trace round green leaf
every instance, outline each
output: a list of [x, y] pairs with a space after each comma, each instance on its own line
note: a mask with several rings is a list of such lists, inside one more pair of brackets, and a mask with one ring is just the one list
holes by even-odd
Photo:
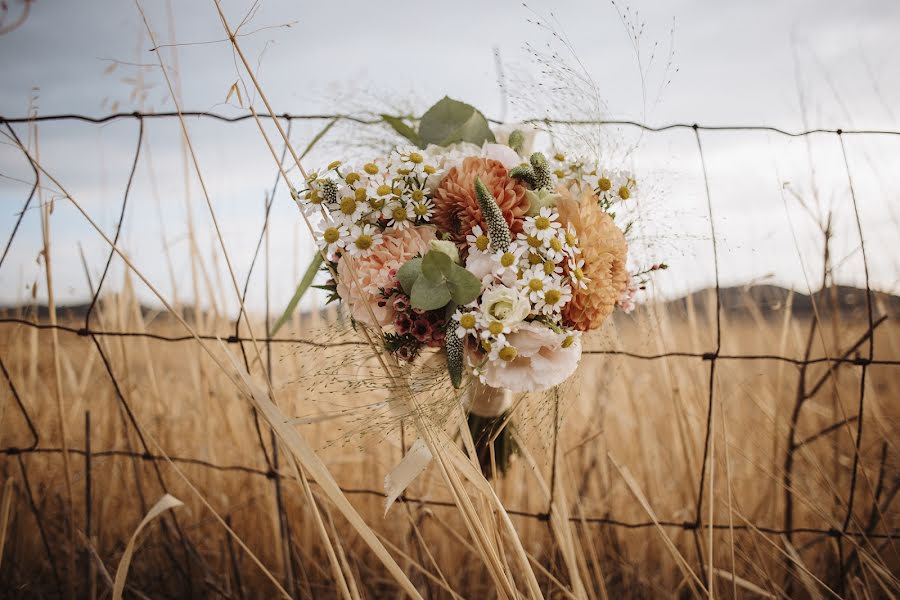
[[412, 306], [421, 310], [434, 310], [444, 307], [451, 299], [451, 294], [447, 285], [443, 283], [437, 284], [432, 283], [427, 277], [419, 277], [413, 285], [410, 296]]

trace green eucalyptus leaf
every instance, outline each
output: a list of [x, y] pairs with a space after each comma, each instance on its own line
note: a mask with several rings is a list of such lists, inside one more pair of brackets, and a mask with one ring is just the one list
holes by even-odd
[[435, 284], [426, 277], [419, 277], [413, 285], [410, 296], [412, 306], [421, 310], [434, 310], [444, 307], [451, 299], [451, 293], [445, 283]]
[[495, 139], [486, 119], [481, 113], [476, 110], [472, 115], [455, 130], [444, 141], [442, 145], [445, 146], [459, 142], [468, 142], [480, 146], [486, 141], [493, 142]]
[[495, 138], [484, 115], [472, 106], [445, 96], [425, 113], [420, 121], [418, 134], [422, 144], [426, 146], [431, 143], [443, 146], [458, 142], [468, 142], [480, 145], [486, 141], [494, 142]]
[[414, 283], [422, 273], [421, 265], [423, 259], [418, 257], [406, 262], [397, 272], [397, 277], [405, 294], [410, 294]]
[[453, 302], [460, 305], [468, 304], [477, 298], [481, 291], [481, 281], [474, 275], [464, 268], [455, 265], [447, 279], [447, 286], [450, 292]]
[[422, 273], [430, 280], [435, 283], [441, 282], [445, 280], [454, 265], [449, 256], [443, 252], [432, 250], [423, 256], [421, 267]]
[[425, 147], [419, 134], [412, 127], [408, 125], [399, 117], [384, 114], [380, 114], [382, 120], [392, 127], [396, 132], [417, 146], [421, 148]]

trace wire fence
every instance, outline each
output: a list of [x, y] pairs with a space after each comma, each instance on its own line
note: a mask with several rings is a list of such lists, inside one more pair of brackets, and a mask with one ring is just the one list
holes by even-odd
[[[882, 447], [877, 488], [866, 528], [850, 528], [857, 495], [860, 448], [865, 434], [866, 382], [871, 366], [899, 367], [898, 358], [875, 358], [874, 332], [888, 319], [888, 315], [876, 315], [869, 280], [869, 261], [857, 200], [857, 195], [844, 141], [846, 136], [900, 136], [900, 131], [882, 130], [816, 129], [792, 131], [766, 125], [713, 126], [682, 123], [654, 126], [633, 121], [615, 120], [601, 122], [543, 119], [526, 121], [548, 125], [634, 126], [650, 133], [682, 128], [692, 131], [702, 174], [715, 272], [715, 344], [706, 351], [643, 354], [619, 350], [591, 350], [587, 354], [616, 355], [635, 360], [660, 360], [672, 358], [693, 358], [709, 364], [703, 459], [696, 480], [694, 519], [630, 522], [606, 516], [573, 517], [572, 522], [635, 529], [659, 526], [693, 532], [698, 558], [703, 556], [698, 532], [706, 529], [751, 531], [784, 536], [790, 541], [797, 534], [836, 538], [839, 555], [841, 593], [856, 550], [845, 558], [843, 539], [893, 540], [900, 532], [884, 530], [879, 503], [890, 504], [898, 489], [887, 490], [884, 482], [888, 453], [887, 443]], [[810, 350], [818, 316], [811, 324], [804, 358], [767, 354], [728, 354], [722, 352], [722, 308], [719, 275], [719, 251], [715, 228], [715, 203], [710, 190], [702, 133], [710, 131], [760, 131], [794, 138], [818, 134], [833, 135], [839, 144], [864, 267], [867, 330], [835, 356], [813, 357]], [[783, 475], [785, 510], [783, 527], [754, 524], [708, 523], [703, 518], [704, 491], [710, 466], [709, 454], [716, 392], [716, 369], [720, 361], [777, 361], [796, 366], [800, 373], [798, 393], [792, 411]], [[246, 366], [250, 368], [243, 344], [252, 340], [239, 334], [242, 315], [238, 315], [233, 334], [165, 335], [143, 331], [111, 331], [92, 327], [92, 319], [115, 253], [111, 248], [87, 310], [82, 328], [11, 317], [0, 318], [1, 326], [23, 326], [90, 338], [103, 364], [115, 394], [140, 442], [141, 449], [90, 449], [90, 419], [86, 414], [85, 449], [68, 448], [70, 454], [84, 456], [88, 465], [93, 458], [124, 457], [151, 464], [162, 490], [168, 491], [160, 466], [167, 458], [151, 451], [139, 428], [127, 396], [99, 339], [105, 337], [150, 339], [172, 343], [211, 339], [240, 345]], [[814, 441], [853, 426], [854, 449], [844, 516], [840, 523], [827, 523], [820, 527], [802, 527], [794, 525], [793, 470], [797, 451]], [[834, 376], [839, 367], [859, 369], [860, 381], [855, 413], [804, 438], [800, 438], [797, 425], [804, 405]], [[96, 117], [74, 114], [64, 114], [0, 119], [13, 139], [18, 139], [14, 126], [38, 122], [73, 121], [101, 124], [117, 120], [136, 120], [139, 124], [136, 147], [112, 243], [119, 239], [144, 138], [146, 120], [176, 118], [180, 113], [149, 113], [129, 112]], [[28, 454], [62, 454], [63, 448], [42, 446], [40, 433], [0, 355], [0, 368], [15, 404], [26, 423], [33, 440], [26, 446], [0, 448], [0, 455], [16, 456], [32, 509], [38, 521], [45, 549], [52, 560], [53, 554], [28, 481], [27, 468], [21, 457]], [[263, 477], [275, 482], [281, 523], [287, 523], [280, 488], [282, 479], [289, 476], [278, 468], [277, 443], [268, 450], [258, 419], [256, 431], [267, 468], [219, 464], [188, 457], [168, 456], [174, 462], [212, 470]], [[376, 125], [382, 120], [348, 115], [259, 114], [259, 118], [280, 119], [290, 124], [296, 121], [349, 121], [363, 125]], [[22, 219], [33, 202], [38, 184], [38, 170], [34, 164], [35, 182], [20, 212], [0, 260], [1, 269]], [[328, 347], [336, 344], [291, 337], [265, 337], [254, 340], [268, 347], [272, 344], [291, 344]], [[182, 116], [230, 123], [250, 119], [251, 115], [229, 116], [207, 112], [182, 112]], [[270, 200], [244, 287], [245, 295], [268, 224]], [[403, 495], [402, 502], [439, 507], [454, 507], [454, 503]], [[507, 509], [509, 515], [548, 522], [551, 508], [541, 513]], [[178, 539], [189, 557], [191, 544], [177, 519], [173, 519], [175, 531], [165, 533]], [[810, 382], [807, 377], [810, 365], [827, 365], [827, 372]], [[384, 497], [381, 490], [346, 488], [343, 493]], [[705, 581], [704, 560], [697, 564]], [[338, 344], [366, 344], [352, 341]]]

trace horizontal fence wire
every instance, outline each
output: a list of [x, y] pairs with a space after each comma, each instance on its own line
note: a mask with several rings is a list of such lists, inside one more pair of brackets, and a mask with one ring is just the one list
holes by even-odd
[[[222, 472], [233, 472], [272, 479], [279, 477], [293, 479], [293, 474], [244, 465], [231, 464], [227, 465], [199, 459], [169, 455], [165, 456], [149, 453], [134, 452], [123, 450], [96, 450], [89, 453], [92, 459], [116, 457], [137, 459], [142, 461], [166, 463], [170, 459], [173, 463], [195, 466]], [[659, 525], [664, 527], [691, 531], [699, 528], [693, 521], [624, 521], [608, 517], [585, 516], [568, 518], [575, 523], [582, 522], [635, 529], [647, 528]], [[844, 532], [836, 528], [797, 527], [790, 530], [797, 533], [814, 534], [832, 537], [844, 536], [857, 538], [890, 539], [900, 535], [900, 529], [885, 533], [871, 533], [848, 531]], [[757, 530], [764, 533], [776, 535], [786, 534], [786, 530], [765, 526], [716, 523], [711, 528], [718, 530], [733, 528], [735, 530]], [[427, 506], [452, 508], [456, 506], [453, 502], [402, 495], [397, 500]], [[8, 455], [31, 454], [62, 454], [62, 448], [43, 448], [27, 449], [5, 448], [0, 450], [0, 454]], [[506, 508], [509, 515], [543, 521], [549, 520], [550, 512], [534, 512], [510, 508]], [[343, 493], [350, 495], [367, 495], [382, 498], [388, 497], [385, 492], [373, 489], [340, 487]], [[78, 448], [71, 448], [67, 451], [72, 455], [85, 456], [86, 451]], [[708, 528], [708, 524], [703, 524], [701, 528]]]
[[[55, 330], [83, 337], [96, 336], [127, 338], [140, 338], [166, 342], [189, 342], [198, 339], [206, 341], [221, 341], [229, 344], [252, 343], [254, 338], [257, 343], [292, 344], [321, 348], [330, 348], [350, 346], [368, 346], [368, 342], [358, 341], [324, 342], [301, 338], [289, 337], [251, 337], [228, 334], [216, 335], [207, 333], [194, 335], [167, 335], [149, 332], [135, 331], [114, 331], [37, 322], [17, 317], [0, 317], [0, 325], [19, 325], [40, 330]], [[669, 358], [694, 358], [704, 360], [710, 360], [714, 357], [721, 360], [732, 360], [775, 361], [784, 362], [798, 366], [830, 363], [837, 364], [887, 366], [900, 366], [900, 359], [871, 359], [861, 356], [821, 357], [801, 358], [772, 354], [732, 354], [705, 352], [672, 351], [663, 353], [645, 354], [622, 350], [605, 349], [589, 350], [583, 350], [583, 354], [619, 356], [643, 360], [657, 360]], [[884, 316], [875, 323], [875, 327], [886, 321], [888, 317]]]
[[[570, 125], [581, 126], [593, 125], [608, 126], [629, 126], [652, 132], [660, 132], [678, 129], [694, 129], [704, 131], [747, 131], [768, 132], [790, 137], [801, 137], [816, 134], [872, 135], [883, 135], [900, 136], [900, 130], [874, 129], [813, 128], [793, 131], [770, 125], [708, 125], [693, 123], [672, 123], [661, 125], [652, 125], [636, 121], [620, 119], [600, 120], [560, 119], [548, 118], [530, 118], [520, 121], [525, 124]], [[68, 113], [60, 114], [37, 115], [28, 117], [5, 117], [0, 114], [0, 123], [21, 124], [34, 122], [77, 121], [95, 124], [103, 124], [118, 120], [135, 119], [193, 117], [210, 119], [230, 123], [254, 119], [253, 114], [232, 115], [203, 111], [159, 112], [115, 112], [114, 113], [102, 116], [95, 116]], [[346, 121], [364, 125], [380, 125], [386, 123], [379, 117], [358, 116], [349, 114], [304, 114], [282, 113], [278, 114], [256, 113], [260, 119], [271, 119], [275, 118], [286, 121], [320, 121], [325, 120]], [[503, 124], [500, 120], [490, 118], [488, 121], [494, 124]], [[414, 116], [400, 116], [416, 120]]]
[[[662, 527], [694, 532], [701, 573], [705, 579], [705, 564], [698, 532], [707, 529], [749, 531], [785, 536], [790, 541], [795, 533], [834, 537], [843, 557], [843, 539], [893, 540], [900, 530], [876, 532], [877, 519], [862, 530], [850, 529], [862, 438], [867, 368], [874, 366], [900, 367], [900, 359], [874, 358], [874, 337], [876, 329], [888, 319], [887, 314], [875, 317], [863, 234], [844, 139], [848, 135], [877, 135], [900, 136], [900, 130], [819, 128], [792, 131], [771, 125], [706, 125], [688, 122], [652, 125], [630, 120], [577, 120], [534, 118], [522, 122], [536, 125], [613, 126], [635, 127], [650, 132], [693, 130], [704, 181], [716, 278], [716, 348], [706, 352], [672, 352], [644, 354], [620, 350], [585, 350], [584, 354], [617, 356], [641, 360], [696, 358], [709, 364], [708, 400], [704, 438], [704, 456], [698, 477], [695, 517], [691, 520], [628, 522], [606, 516], [570, 517], [571, 521], [631, 529]], [[767, 354], [727, 354], [721, 352], [721, 307], [716, 236], [713, 215], [714, 200], [710, 194], [700, 132], [762, 132], [791, 137], [831, 134], [840, 142], [865, 267], [867, 330], [838, 356], [811, 357], [808, 347], [804, 358]], [[717, 361], [779, 361], [797, 366], [801, 381], [786, 452], [785, 494], [786, 514], [784, 528], [751, 524], [711, 523], [703, 521], [702, 510], [713, 419]], [[853, 463], [846, 512], [841, 526], [801, 527], [793, 524], [791, 478], [794, 453], [807, 444], [855, 424]], [[239, 335], [240, 314], [232, 334], [168, 335], [143, 331], [113, 331], [91, 328], [91, 315], [97, 303], [113, 253], [111, 249], [101, 280], [94, 291], [83, 327], [44, 323], [17, 317], [0, 317], [0, 325], [57, 331], [91, 338], [133, 427], [141, 436], [110, 362], [97, 338], [103, 337], [141, 338], [170, 343], [203, 340], [240, 344], [253, 341], [264, 344], [292, 344], [325, 347], [367, 344], [351, 340], [333, 343], [290, 337], [247, 338]], [[842, 365], [861, 368], [861, 382], [856, 413], [798, 441], [795, 424], [805, 401], [812, 397]], [[228, 115], [202, 111], [179, 112], [122, 112], [100, 116], [77, 114], [53, 114], [22, 117], [0, 117], [0, 122], [18, 142], [13, 125], [54, 122], [80, 122], [102, 124], [123, 120], [139, 120], [140, 126], [137, 148], [123, 199], [115, 236], [118, 240], [143, 136], [145, 120], [187, 117], [231, 123], [252, 119], [252, 114]], [[224, 465], [189, 457], [169, 457], [173, 462], [211, 470], [263, 477], [274, 481], [278, 491], [281, 479], [293, 476], [279, 470], [275, 444], [270, 456], [257, 418], [256, 429], [267, 468], [239, 465]], [[40, 435], [1, 357], [0, 366], [11, 394], [33, 437], [30, 446], [0, 448], [0, 455], [16, 456], [27, 482], [22, 454], [62, 454], [63, 448], [40, 447]], [[161, 487], [167, 489], [159, 464], [168, 458], [152, 453], [142, 439], [143, 452], [131, 449], [85, 450], [70, 447], [67, 452], [96, 459], [116, 457], [152, 463]], [[367, 114], [257, 114], [261, 118], [289, 121], [346, 121], [362, 125], [380, 125], [384, 120]], [[0, 260], [1, 267], [23, 216], [33, 199], [37, 185], [37, 169], [33, 164], [36, 180]], [[435, 507], [455, 507], [451, 502], [402, 495], [400, 501]], [[506, 509], [510, 515], [542, 521], [550, 520], [552, 504], [545, 513]], [[812, 386], [806, 384], [806, 368], [819, 363], [829, 368]], [[385, 492], [373, 489], [343, 488], [343, 493], [384, 498]], [[266, 207], [266, 218], [247, 278], [248, 284], [268, 225], [269, 202]], [[175, 520], [176, 533], [185, 549], [193, 547]], [[841, 591], [851, 558], [840, 563]], [[287, 518], [279, 501], [279, 518], [287, 524]], [[887, 446], [882, 451], [882, 472], [887, 454]], [[818, 320], [818, 314], [811, 324], [810, 339]]]

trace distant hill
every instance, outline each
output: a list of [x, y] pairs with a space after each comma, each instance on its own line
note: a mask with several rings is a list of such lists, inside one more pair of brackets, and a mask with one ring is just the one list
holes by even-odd
[[[783, 313], [789, 305], [793, 315], [806, 317], [815, 314], [814, 306], [821, 317], [830, 316], [836, 302], [839, 314], [846, 318], [865, 318], [867, 309], [866, 290], [847, 286], [837, 286], [809, 295], [772, 285], [757, 285], [722, 288], [719, 293], [720, 302], [723, 312], [732, 317], [749, 316], [755, 309], [767, 316]], [[665, 303], [668, 308], [673, 309], [676, 313], [686, 311], [689, 297], [693, 303], [694, 310], [700, 312], [715, 308], [715, 290], [707, 289]], [[872, 291], [873, 314], [886, 314], [892, 318], [900, 317], [900, 297], [882, 292]]]
[[[845, 318], [862, 319], [866, 317], [866, 301], [865, 290], [847, 286], [838, 286], [809, 295], [772, 285], [724, 287], [719, 293], [722, 310], [732, 318], [749, 317], [757, 310], [765, 316], [780, 315], [790, 305], [792, 314], [799, 317], [808, 317], [814, 314], [813, 306], [815, 305], [821, 317], [830, 316], [833, 308], [832, 298], [836, 297], [839, 313]], [[715, 308], [715, 294], [713, 289], [705, 289], [681, 298], [662, 302], [663, 306], [675, 314], [686, 314], [689, 301], [693, 304], [694, 312], [704, 313]], [[874, 315], [886, 314], [891, 318], [900, 318], [900, 296], [874, 291], [872, 295]], [[36, 312], [38, 321], [48, 320], [49, 314], [47, 306], [42, 304], [13, 307], [0, 307], [0, 315], [8, 317], [19, 314], [25, 314], [33, 320]], [[75, 321], [84, 319], [89, 305], [85, 303], [57, 307], [58, 320]], [[141, 311], [144, 316], [160, 315], [165, 311], [141, 305]], [[183, 316], [192, 321], [193, 310], [188, 307]], [[639, 304], [637, 309], [638, 313], [647, 306]]]

